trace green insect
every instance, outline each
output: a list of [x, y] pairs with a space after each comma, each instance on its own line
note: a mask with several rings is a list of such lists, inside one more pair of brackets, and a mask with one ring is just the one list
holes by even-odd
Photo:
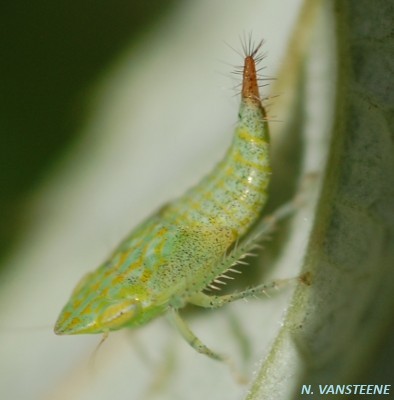
[[269, 128], [265, 110], [260, 99], [256, 63], [261, 57], [260, 52], [262, 41], [256, 47], [245, 50], [240, 110], [233, 141], [223, 160], [199, 184], [143, 222], [126, 238], [103, 265], [83, 278], [74, 290], [56, 323], [55, 334], [86, 334], [105, 333], [123, 328], [140, 326], [159, 316], [167, 314], [190, 345], [198, 351], [214, 359], [224, 360], [225, 357], [209, 349], [192, 332], [177, 312], [188, 303], [209, 308], [219, 307], [231, 301], [263, 293], [266, 289], [277, 286], [278, 281], [268, 285], [262, 285], [235, 294], [216, 296], [203, 293], [208, 287], [217, 288], [216, 284], [222, 283], [220, 279], [232, 278], [229, 273], [238, 272], [232, 268], [238, 263], [246, 263], [242, 260], [257, 246], [257, 242], [273, 228], [276, 220], [289, 214], [289, 207], [283, 207], [268, 220], [257, 223], [258, 216], [267, 198], [267, 189], [271, 174], [269, 151]]

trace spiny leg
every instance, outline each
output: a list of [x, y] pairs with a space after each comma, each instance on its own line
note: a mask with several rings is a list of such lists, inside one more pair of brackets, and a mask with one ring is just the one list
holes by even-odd
[[105, 341], [107, 340], [109, 336], [109, 332], [105, 332], [90, 357], [89, 361], [89, 365], [93, 372], [95, 372], [96, 366], [97, 357], [100, 349]]
[[226, 357], [215, 352], [210, 349], [200, 341], [197, 337], [191, 330], [184, 320], [180, 316], [178, 312], [174, 308], [170, 308], [168, 315], [170, 320], [182, 336], [190, 345], [192, 347], [199, 353], [203, 354], [215, 360], [222, 361], [228, 361], [227, 357]]
[[[299, 202], [296, 197], [295, 199], [285, 204], [279, 208], [270, 216], [263, 219], [244, 239], [240, 244], [235, 246], [222, 262], [224, 271], [230, 270], [233, 265], [246, 256], [258, 246], [258, 242], [275, 229], [277, 222], [286, 218], [294, 213], [299, 207]], [[244, 298], [256, 296], [260, 294], [265, 294], [268, 290], [282, 286], [288, 282], [294, 280], [294, 278], [275, 281], [271, 283], [258, 286], [238, 293], [221, 296], [208, 296], [203, 293], [199, 293], [189, 298], [188, 302], [202, 307], [211, 308], [216, 308], [233, 301]], [[198, 352], [216, 360], [228, 362], [228, 358], [211, 350], [198, 339], [175, 309], [171, 307], [168, 314], [170, 320], [180, 333], [185, 340]]]
[[[246, 263], [241, 259], [253, 254], [252, 251], [259, 247], [259, 242], [268, 235], [273, 232], [278, 222], [290, 216], [299, 208], [302, 202], [300, 194], [291, 201], [281, 206], [272, 214], [266, 217], [252, 229], [252, 230], [239, 244], [235, 246], [230, 253], [222, 260], [223, 271], [231, 271], [231, 268], [238, 263], [242, 264]], [[195, 305], [206, 308], [218, 308], [228, 303], [241, 299], [256, 297], [260, 295], [267, 295], [267, 292], [284, 287], [291, 283], [300, 281], [309, 285], [311, 276], [307, 273], [297, 277], [277, 280], [259, 285], [255, 287], [247, 289], [237, 293], [218, 296], [205, 294], [201, 292], [189, 297], [188, 302]], [[224, 273], [223, 277], [227, 277]]]
[[220, 270], [224, 272], [216, 278], [224, 277], [222, 278], [230, 278], [226, 275], [226, 271], [235, 272], [237, 271], [232, 268], [238, 264], [248, 264], [243, 259], [249, 256], [256, 255], [252, 252], [257, 248], [261, 248], [261, 242], [275, 230], [277, 223], [293, 214], [300, 207], [299, 197], [297, 196], [296, 198], [280, 207], [272, 214], [264, 218], [256, 225], [253, 228], [240, 242], [235, 243], [234, 247], [223, 258], [220, 264]]
[[294, 282], [300, 279], [298, 276], [297, 278], [293, 278], [278, 280], [273, 281], [269, 283], [259, 285], [255, 287], [247, 289], [243, 291], [236, 293], [225, 295], [218, 296], [212, 295], [208, 295], [201, 292], [194, 295], [187, 301], [190, 303], [201, 307], [208, 308], [218, 308], [223, 306], [228, 303], [241, 299], [251, 298], [252, 297], [254, 298], [260, 295], [267, 295], [267, 292], [276, 289], [286, 286], [290, 283]]
[[278, 208], [271, 214], [264, 217], [260, 222], [255, 225], [252, 229], [245, 237], [242, 241], [243, 247], [252, 246], [263, 239], [274, 231], [277, 225], [277, 223], [289, 217], [295, 213], [299, 209], [303, 202], [302, 195], [298, 195], [290, 201], [282, 205]]
[[189, 344], [192, 347], [199, 353], [207, 356], [213, 359], [218, 361], [225, 362], [229, 367], [235, 380], [241, 384], [247, 384], [247, 378], [240, 373], [235, 366], [230, 358], [213, 351], [203, 344], [191, 330], [184, 320], [181, 318], [176, 309], [170, 308], [168, 315], [168, 317], [172, 323], [180, 333], [182, 336]]

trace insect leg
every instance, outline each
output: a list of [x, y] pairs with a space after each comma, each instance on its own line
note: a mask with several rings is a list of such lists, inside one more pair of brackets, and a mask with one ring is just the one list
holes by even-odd
[[[244, 264], [246, 263], [242, 260], [248, 256], [253, 255], [256, 248], [261, 248], [260, 242], [275, 230], [277, 223], [293, 214], [300, 207], [299, 198], [298, 196], [291, 201], [283, 205], [270, 215], [261, 220], [240, 242], [235, 244], [231, 251], [225, 255], [220, 264], [220, 269], [222, 272], [223, 277], [226, 277], [225, 273], [228, 271], [232, 271], [234, 266], [238, 264]], [[216, 277], [220, 278], [221, 274]]]
[[215, 360], [222, 361], [228, 361], [227, 357], [226, 357], [215, 352], [210, 349], [199, 340], [191, 330], [184, 320], [180, 316], [178, 312], [172, 307], [169, 311], [168, 317], [172, 323], [177, 329], [182, 336], [189, 344], [192, 347], [199, 353], [203, 354]]
[[296, 196], [295, 198], [288, 202], [282, 205], [272, 213], [263, 218], [251, 231], [245, 238], [242, 242], [247, 246], [251, 243], [263, 239], [267, 235], [271, 234], [275, 230], [277, 223], [289, 217], [299, 210], [302, 203], [302, 199], [301, 196]]
[[223, 306], [228, 303], [241, 299], [256, 297], [262, 295], [267, 295], [268, 292], [277, 289], [279, 289], [287, 285], [300, 279], [300, 277], [286, 279], [276, 280], [269, 283], [259, 285], [255, 287], [244, 290], [240, 292], [226, 295], [218, 296], [207, 295], [201, 292], [196, 294], [189, 298], [188, 302], [195, 305], [206, 308], [218, 308]]
[[291, 216], [307, 202], [308, 194], [312, 187], [312, 184], [317, 177], [315, 173], [309, 173], [301, 180], [300, 188], [294, 197], [289, 201], [285, 203], [278, 208], [271, 214], [268, 215], [255, 225], [242, 241], [241, 243], [246, 247], [262, 239], [274, 231], [277, 223]]
[[[235, 265], [248, 255], [257, 247], [259, 247], [259, 242], [274, 230], [278, 222], [290, 216], [299, 208], [302, 203], [302, 197], [298, 195], [291, 201], [283, 205], [272, 214], [263, 219], [241, 242], [239, 245], [235, 246], [231, 252], [222, 260], [223, 271], [230, 270]], [[292, 278], [277, 280], [250, 288], [237, 293], [219, 296], [211, 295], [207, 295], [201, 292], [195, 294], [188, 299], [189, 303], [206, 308], [218, 308], [228, 303], [241, 299], [249, 298], [263, 295], [267, 295], [267, 292], [284, 287], [291, 283], [295, 283], [299, 281], [309, 285], [311, 278], [309, 272], [300, 276]]]

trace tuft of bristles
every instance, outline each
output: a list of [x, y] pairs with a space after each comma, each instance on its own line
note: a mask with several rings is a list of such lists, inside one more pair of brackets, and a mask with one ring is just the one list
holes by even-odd
[[[256, 45], [251, 32], [247, 35], [244, 33], [242, 37], [239, 38], [241, 45], [242, 51], [240, 51], [235, 48], [227, 43], [226, 44], [236, 53], [244, 60], [248, 57], [252, 57], [256, 65], [258, 65], [266, 58], [267, 54], [264, 52], [262, 50], [264, 43], [264, 39], [260, 40]], [[265, 66], [261, 66], [256, 69], [256, 76], [259, 88], [262, 88], [269, 85], [266, 81], [271, 81], [274, 79], [260, 74], [266, 68]], [[242, 76], [244, 71], [244, 64], [240, 65], [233, 66], [232, 74]], [[235, 87], [239, 95], [240, 91], [239, 89], [242, 84], [240, 81]]]
[[217, 277], [209, 284], [207, 286], [206, 290], [219, 290], [222, 288], [215, 285], [225, 285], [228, 283], [221, 279], [233, 280], [236, 278], [229, 274], [241, 274], [242, 272], [234, 267], [250, 265], [245, 259], [251, 257], [256, 257], [259, 255], [253, 251], [256, 250], [260, 250], [264, 247], [260, 244], [256, 242], [261, 240], [261, 237], [258, 237], [254, 243], [239, 244], [237, 240], [229, 254], [225, 255], [223, 258], [222, 265], [229, 265], [222, 274]]
[[[252, 57], [256, 66], [256, 80], [259, 90], [270, 85], [270, 82], [275, 79], [262, 74], [262, 71], [267, 67], [262, 65], [258, 66], [264, 59], [268, 55], [262, 50], [265, 43], [263, 39], [256, 43], [253, 39], [253, 35], [251, 31], [248, 35], [244, 32], [239, 38], [242, 50], [237, 49], [225, 42], [226, 45], [242, 58], [244, 64], [234, 66], [232, 64], [233, 69], [231, 74], [243, 77], [245, 66], [245, 58]], [[233, 90], [235, 90], [235, 95], [237, 96], [241, 95], [242, 91], [243, 79], [238, 79], [236, 84], [234, 85]], [[277, 96], [260, 96], [258, 99], [265, 110], [267, 110], [268, 103], [266, 102]], [[266, 120], [272, 121], [271, 117], [266, 116]]]

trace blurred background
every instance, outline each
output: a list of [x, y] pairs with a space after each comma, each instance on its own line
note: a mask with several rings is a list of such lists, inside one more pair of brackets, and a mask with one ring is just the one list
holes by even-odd
[[60, 1], [55, 3], [40, 0], [33, 3], [24, 1], [2, 3], [0, 12], [1, 26], [0, 45], [2, 57], [1, 67], [1, 95], [0, 180], [1, 184], [0, 199], [0, 256], [4, 257], [9, 252], [26, 221], [26, 211], [35, 188], [42, 183], [75, 144], [82, 133], [91, 97], [91, 89], [125, 49], [154, 30], [160, 20], [169, 16], [176, 6], [177, 1], [159, 1], [141, 2], [117, 0], [110, 5], [104, 1], [84, 1], [78, 2]]

